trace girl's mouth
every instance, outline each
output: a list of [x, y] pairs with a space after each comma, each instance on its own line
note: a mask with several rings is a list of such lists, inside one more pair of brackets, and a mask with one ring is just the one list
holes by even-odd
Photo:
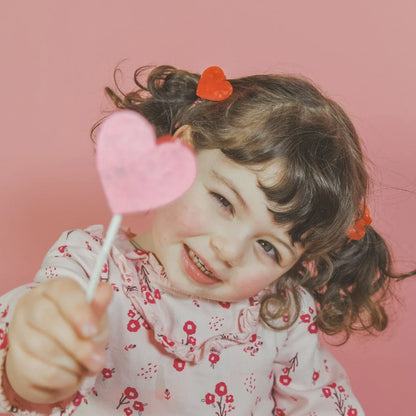
[[191, 259], [196, 266], [204, 273], [208, 276], [210, 277], [214, 277], [213, 273], [208, 269], [197, 255], [190, 249], [188, 250], [188, 254]]
[[200, 284], [208, 285], [218, 283], [220, 280], [216, 278], [214, 273], [209, 269], [195, 252], [185, 245], [183, 250], [182, 257], [183, 265], [186, 272], [193, 280]]

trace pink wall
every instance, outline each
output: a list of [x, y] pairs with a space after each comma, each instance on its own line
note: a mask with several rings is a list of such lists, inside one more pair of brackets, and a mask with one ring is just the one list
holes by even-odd
[[[32, 279], [45, 251], [61, 231], [73, 227], [83, 227], [93, 223], [108, 223], [110, 217], [95, 171], [92, 147], [89, 141], [89, 129], [108, 105], [102, 87], [111, 82], [114, 65], [123, 60], [125, 86], [130, 86], [131, 69], [143, 64], [169, 64], [197, 71], [214, 64], [221, 65], [230, 77], [253, 73], [280, 71], [305, 74], [319, 84], [347, 109], [361, 134], [373, 165], [374, 183], [372, 207], [375, 226], [390, 239], [396, 257], [403, 269], [416, 264], [415, 250], [416, 172], [414, 159], [416, 154], [416, 122], [414, 98], [416, 94], [416, 60], [414, 52], [416, 3], [412, 0], [377, 0], [338, 2], [332, 0], [296, 1], [262, 0], [254, 2], [232, 0], [147, 2], [136, 0], [74, 0], [70, 2], [13, 0], [0, 2], [0, 119], [1, 123], [0, 182], [0, 259], [3, 272], [0, 277], [1, 293]], [[356, 393], [370, 416], [415, 415], [414, 396], [416, 364], [415, 344], [416, 278], [397, 286], [399, 301], [391, 304], [391, 328], [379, 338], [356, 338], [345, 346], [333, 350], [350, 374]]]

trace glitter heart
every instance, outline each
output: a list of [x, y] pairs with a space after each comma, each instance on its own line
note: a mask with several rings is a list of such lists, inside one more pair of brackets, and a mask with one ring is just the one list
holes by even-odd
[[147, 211], [169, 203], [181, 196], [190, 188], [196, 175], [196, 162], [193, 150], [179, 139], [171, 138], [164, 138], [158, 143], [152, 126], [144, 117], [137, 113], [129, 110], [121, 110], [108, 117], [102, 124], [97, 137], [96, 152], [97, 168], [110, 208], [114, 214], [122, 214]]

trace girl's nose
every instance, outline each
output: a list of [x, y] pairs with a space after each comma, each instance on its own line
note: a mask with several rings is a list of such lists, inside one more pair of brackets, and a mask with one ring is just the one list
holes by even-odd
[[218, 259], [227, 265], [227, 267], [234, 267], [240, 263], [243, 256], [245, 243], [241, 239], [231, 236], [228, 238], [220, 235], [216, 235], [211, 238], [211, 246], [215, 253]]

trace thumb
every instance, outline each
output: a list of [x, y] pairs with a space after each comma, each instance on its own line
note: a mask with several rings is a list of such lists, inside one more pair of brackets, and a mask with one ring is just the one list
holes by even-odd
[[91, 303], [91, 307], [98, 318], [101, 318], [105, 313], [108, 307], [111, 302], [113, 294], [113, 290], [110, 284], [104, 282], [100, 282], [97, 288], [93, 299]]

